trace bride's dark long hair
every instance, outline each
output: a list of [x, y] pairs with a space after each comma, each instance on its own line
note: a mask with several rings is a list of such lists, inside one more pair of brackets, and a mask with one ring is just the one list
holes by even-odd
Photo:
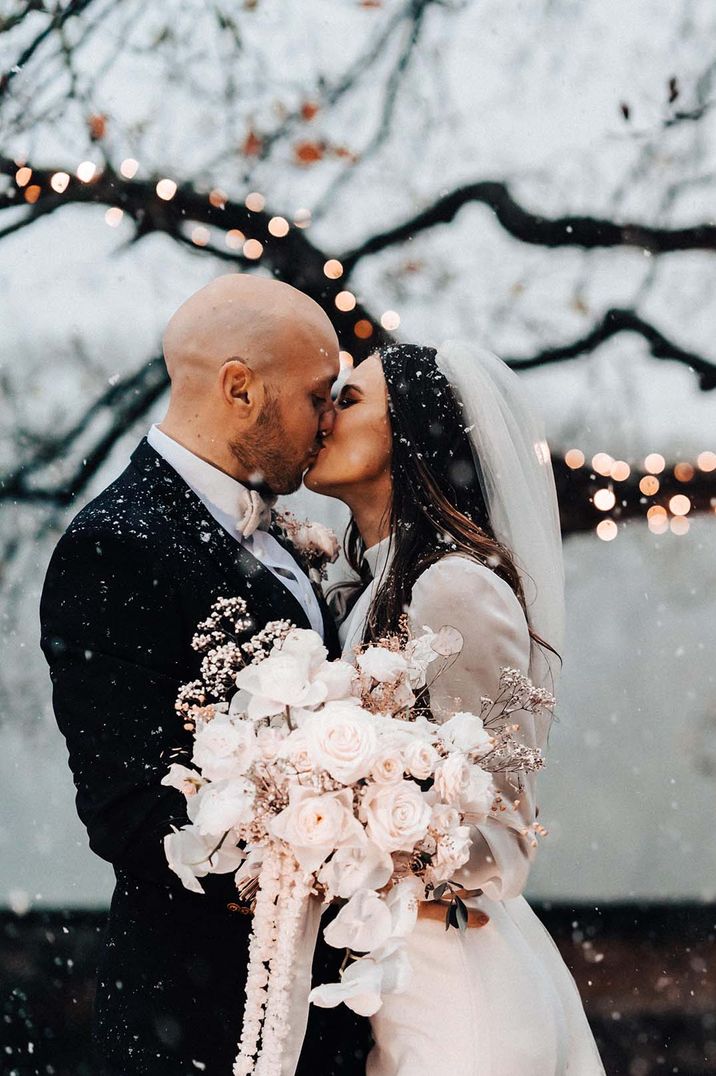
[[[423, 571], [448, 553], [461, 553], [487, 565], [509, 584], [527, 615], [522, 582], [510, 551], [497, 540], [492, 530], [479, 481], [478, 472], [460, 403], [436, 363], [436, 349], [412, 344], [397, 344], [379, 349], [388, 395], [388, 407], [392, 436], [392, 493], [387, 530], [393, 537], [393, 556], [390, 568], [381, 579], [366, 620], [364, 642], [374, 641], [396, 631], [401, 617], [410, 603], [413, 586]], [[345, 554], [350, 565], [359, 576], [364, 577], [363, 543], [354, 521], [350, 523], [345, 540]], [[553, 648], [530, 629], [531, 639], [556, 654]]]

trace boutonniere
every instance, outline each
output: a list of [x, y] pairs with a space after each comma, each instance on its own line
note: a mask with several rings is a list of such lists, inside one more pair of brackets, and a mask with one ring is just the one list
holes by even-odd
[[283, 537], [292, 545], [307, 568], [307, 573], [311, 581], [318, 584], [327, 577], [327, 564], [336, 562], [339, 552], [339, 542], [335, 533], [329, 528], [317, 522], [308, 520], [298, 520], [291, 512], [285, 511], [274, 515], [274, 525]]

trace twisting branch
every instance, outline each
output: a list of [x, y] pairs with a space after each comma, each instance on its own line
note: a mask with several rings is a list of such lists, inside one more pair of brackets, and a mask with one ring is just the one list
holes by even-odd
[[[5, 94], [11, 81], [31, 59], [42, 43], [54, 32], [61, 29], [68, 19], [81, 14], [94, 0], [71, 0], [63, 7], [58, 6], [48, 23], [45, 27], [22, 52], [14, 65], [0, 76], [0, 98]], [[23, 17], [32, 9], [41, 9], [41, 5], [28, 5], [27, 11], [23, 13]]]
[[657, 359], [674, 361], [684, 364], [697, 374], [700, 388], [705, 391], [716, 389], [716, 366], [697, 354], [686, 350], [671, 341], [655, 328], [629, 309], [610, 308], [590, 332], [567, 345], [543, 349], [529, 358], [505, 358], [506, 363], [516, 370], [523, 370], [570, 360], [594, 351], [601, 343], [622, 332], [638, 333], [647, 341], [652, 356]]
[[424, 210], [391, 229], [371, 237], [358, 247], [339, 256], [348, 275], [364, 257], [414, 238], [416, 234], [440, 224], [451, 222], [464, 206], [479, 202], [492, 209], [500, 223], [512, 236], [524, 242], [551, 248], [567, 246], [586, 248], [621, 247], [636, 247], [658, 254], [684, 250], [716, 250], [716, 225], [706, 224], [677, 229], [659, 228], [633, 223], [618, 224], [612, 221], [586, 216], [567, 216], [549, 219], [523, 209], [513, 198], [506, 183], [494, 181], [481, 181], [461, 187], [442, 197]]

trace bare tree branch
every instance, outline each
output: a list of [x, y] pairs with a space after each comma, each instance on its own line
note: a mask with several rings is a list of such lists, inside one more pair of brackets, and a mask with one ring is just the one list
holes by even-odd
[[549, 219], [523, 209], [512, 197], [506, 184], [498, 181], [481, 181], [461, 187], [440, 198], [429, 207], [395, 227], [371, 237], [358, 247], [341, 255], [340, 259], [348, 276], [362, 258], [411, 239], [416, 235], [437, 225], [451, 222], [463, 206], [480, 202], [491, 208], [502, 226], [514, 237], [528, 243], [550, 248], [572, 246], [584, 248], [637, 247], [658, 254], [682, 250], [716, 250], [716, 225], [706, 224], [677, 229], [658, 228], [634, 223], [622, 224], [589, 216], [567, 216]]
[[601, 343], [622, 332], [631, 332], [640, 335], [647, 341], [651, 353], [654, 358], [679, 362], [693, 370], [698, 376], [700, 389], [707, 391], [716, 388], [716, 366], [697, 354], [687, 351], [666, 338], [663, 334], [631, 310], [612, 308], [607, 311], [599, 323], [584, 336], [573, 341], [569, 344], [545, 349], [528, 358], [506, 357], [505, 361], [515, 370], [523, 370], [570, 360], [594, 351]]
[[[62, 28], [68, 19], [80, 14], [92, 4], [94, 0], [71, 0], [65, 7], [58, 6], [45, 28], [24, 49], [14, 65], [0, 77], [0, 98], [5, 94], [11, 81], [31, 59], [39, 47], [53, 32]], [[23, 17], [32, 9], [35, 10], [42, 9], [42, 5], [28, 5]]]

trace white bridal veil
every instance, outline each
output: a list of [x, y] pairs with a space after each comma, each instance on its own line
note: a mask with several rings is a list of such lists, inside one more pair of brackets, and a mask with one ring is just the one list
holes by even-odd
[[[526, 601], [528, 622], [532, 630], [561, 653], [564, 636], [564, 576], [559, 512], [550, 454], [541, 417], [534, 411], [520, 377], [493, 353], [475, 344], [449, 339], [437, 349], [436, 362], [462, 404], [479, 479], [492, 527], [498, 540], [511, 551], [520, 574]], [[534, 683], [555, 692], [560, 666], [558, 658], [533, 642], [529, 674]]]

